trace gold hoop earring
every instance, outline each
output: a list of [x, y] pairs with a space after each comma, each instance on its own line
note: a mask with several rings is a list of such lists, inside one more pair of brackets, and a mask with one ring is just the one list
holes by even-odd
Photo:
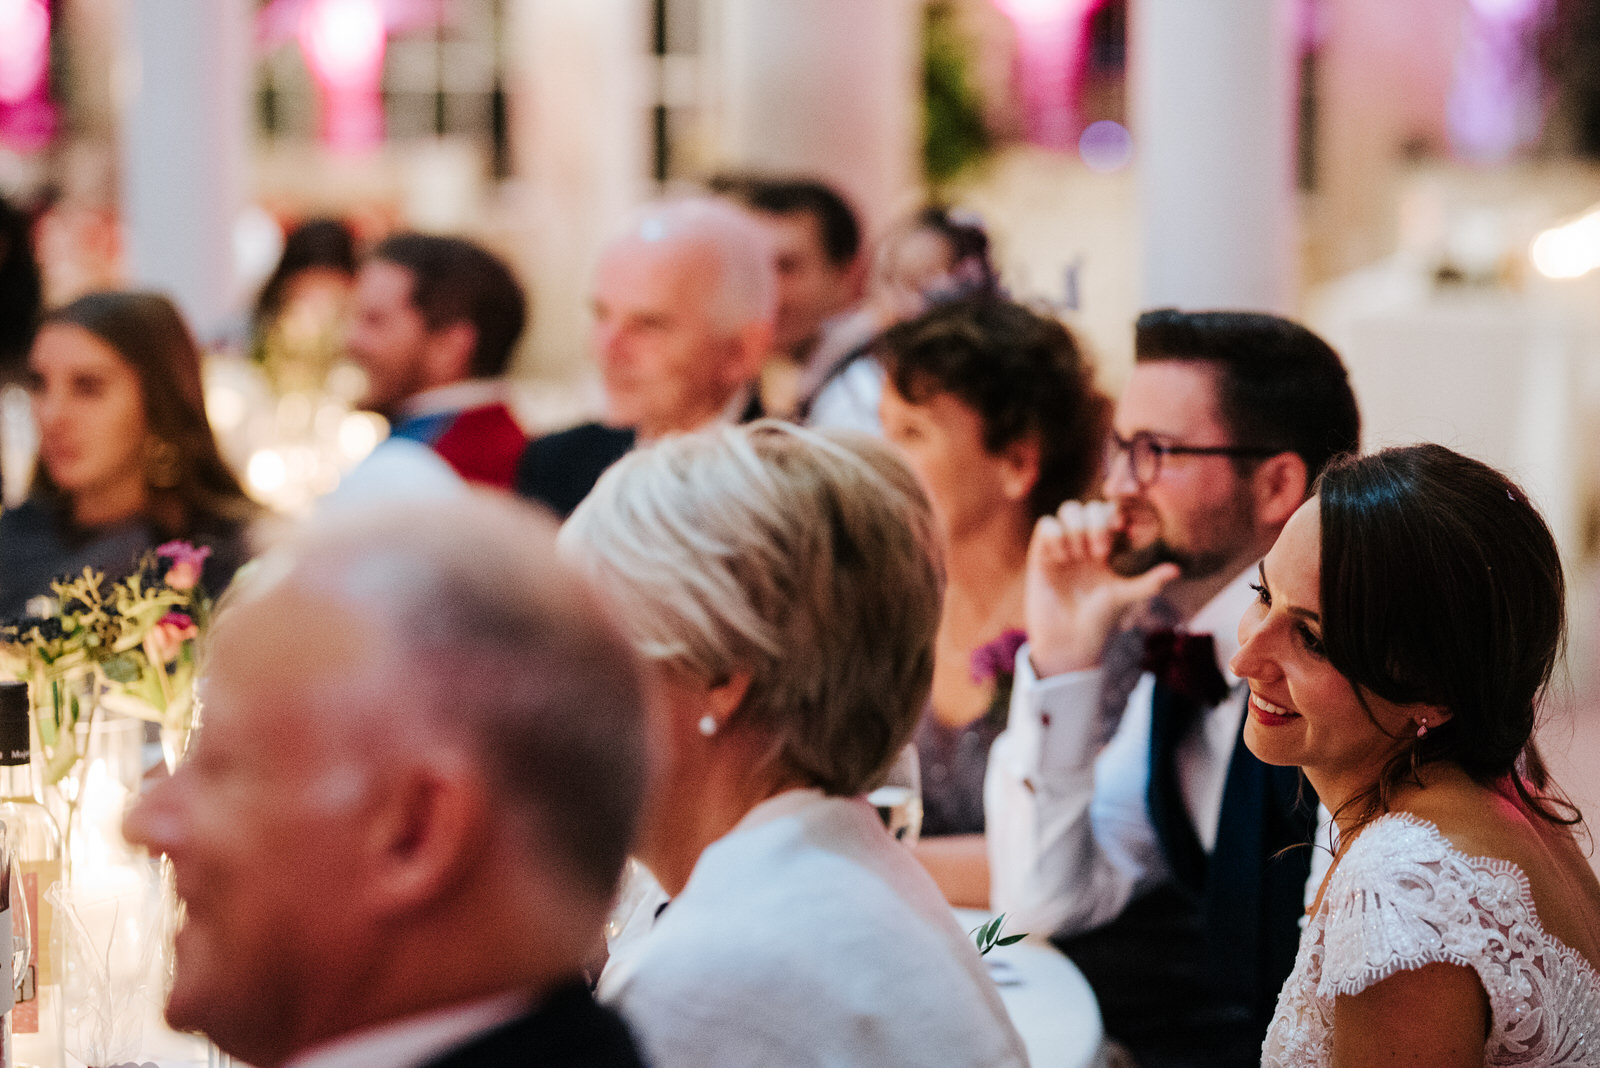
[[181, 455], [177, 447], [171, 443], [158, 437], [152, 436], [147, 440], [145, 448], [144, 469], [146, 482], [151, 488], [164, 490], [175, 488], [179, 483], [181, 475]]

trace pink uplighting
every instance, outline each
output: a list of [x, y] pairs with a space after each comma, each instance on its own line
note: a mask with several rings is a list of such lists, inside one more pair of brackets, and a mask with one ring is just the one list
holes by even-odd
[[1464, 17], [1464, 29], [1447, 107], [1451, 145], [1459, 157], [1476, 162], [1496, 162], [1509, 158], [1521, 147], [1536, 140], [1541, 126], [1544, 103], [1540, 71], [1528, 46], [1530, 23], [1539, 14], [1540, 0], [1472, 0]]
[[373, 85], [381, 72], [386, 40], [383, 16], [377, 0], [317, 0], [303, 10], [299, 30], [299, 38], [306, 57], [318, 80], [331, 87], [355, 89]]
[[0, 140], [23, 149], [39, 148], [48, 140], [54, 129], [54, 110], [48, 98], [48, 73], [50, 30], [50, 14], [45, 0], [0, 0]]
[[1039, 22], [1049, 22], [1077, 14], [1087, 6], [1095, 6], [1083, 0], [994, 0], [996, 6], [1018, 23]]
[[323, 92], [323, 135], [330, 145], [347, 151], [372, 147], [382, 140], [383, 124], [380, 90], [386, 39], [384, 12], [378, 0], [311, 0], [301, 11], [297, 35], [308, 65]]
[[1058, 150], [1071, 150], [1079, 134], [1078, 98], [1089, 19], [1106, 0], [994, 0], [995, 5], [1015, 23], [1018, 35], [1018, 71], [1027, 136], [1032, 143]]
[[47, 70], [50, 17], [43, 0], [0, 0], [0, 102], [15, 104], [29, 96], [44, 78]]

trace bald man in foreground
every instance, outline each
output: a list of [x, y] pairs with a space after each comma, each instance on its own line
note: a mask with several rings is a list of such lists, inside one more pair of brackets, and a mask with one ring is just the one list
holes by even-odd
[[446, 515], [403, 504], [333, 517], [260, 560], [215, 622], [203, 681], [204, 729], [178, 773], [147, 793], [125, 822], [128, 839], [170, 856], [188, 917], [176, 941], [176, 972], [166, 1016], [175, 1028], [205, 1031], [222, 1049], [260, 1068], [450, 1068], [504, 1064], [633, 1068], [640, 1064], [623, 1023], [589, 998], [581, 964], [599, 937], [631, 837], [647, 774], [643, 693], [635, 658], [587, 587], [555, 559], [552, 525], [524, 505], [472, 494]]

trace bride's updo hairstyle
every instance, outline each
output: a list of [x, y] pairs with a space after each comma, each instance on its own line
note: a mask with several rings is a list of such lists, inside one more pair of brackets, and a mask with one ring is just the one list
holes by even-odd
[[1480, 783], [1512, 787], [1531, 809], [1552, 822], [1577, 823], [1573, 808], [1548, 794], [1547, 775], [1532, 741], [1538, 706], [1563, 645], [1565, 588], [1557, 546], [1547, 525], [1523, 491], [1497, 470], [1438, 445], [1422, 444], [1334, 461], [1317, 484], [1321, 526], [1321, 616], [1323, 641], [1329, 662], [1354, 685], [1359, 699], [1368, 691], [1394, 703], [1434, 703], [1452, 715], [1392, 758], [1365, 802], [1372, 817], [1386, 810], [1394, 789], [1427, 763], [1451, 760]]

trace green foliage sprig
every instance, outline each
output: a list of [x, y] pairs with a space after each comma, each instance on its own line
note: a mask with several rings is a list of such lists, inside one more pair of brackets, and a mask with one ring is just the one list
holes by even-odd
[[969, 932], [981, 956], [987, 955], [992, 949], [1011, 945], [1021, 941], [1027, 937], [1026, 933], [1002, 936], [1001, 935], [1007, 915], [1002, 913]]

